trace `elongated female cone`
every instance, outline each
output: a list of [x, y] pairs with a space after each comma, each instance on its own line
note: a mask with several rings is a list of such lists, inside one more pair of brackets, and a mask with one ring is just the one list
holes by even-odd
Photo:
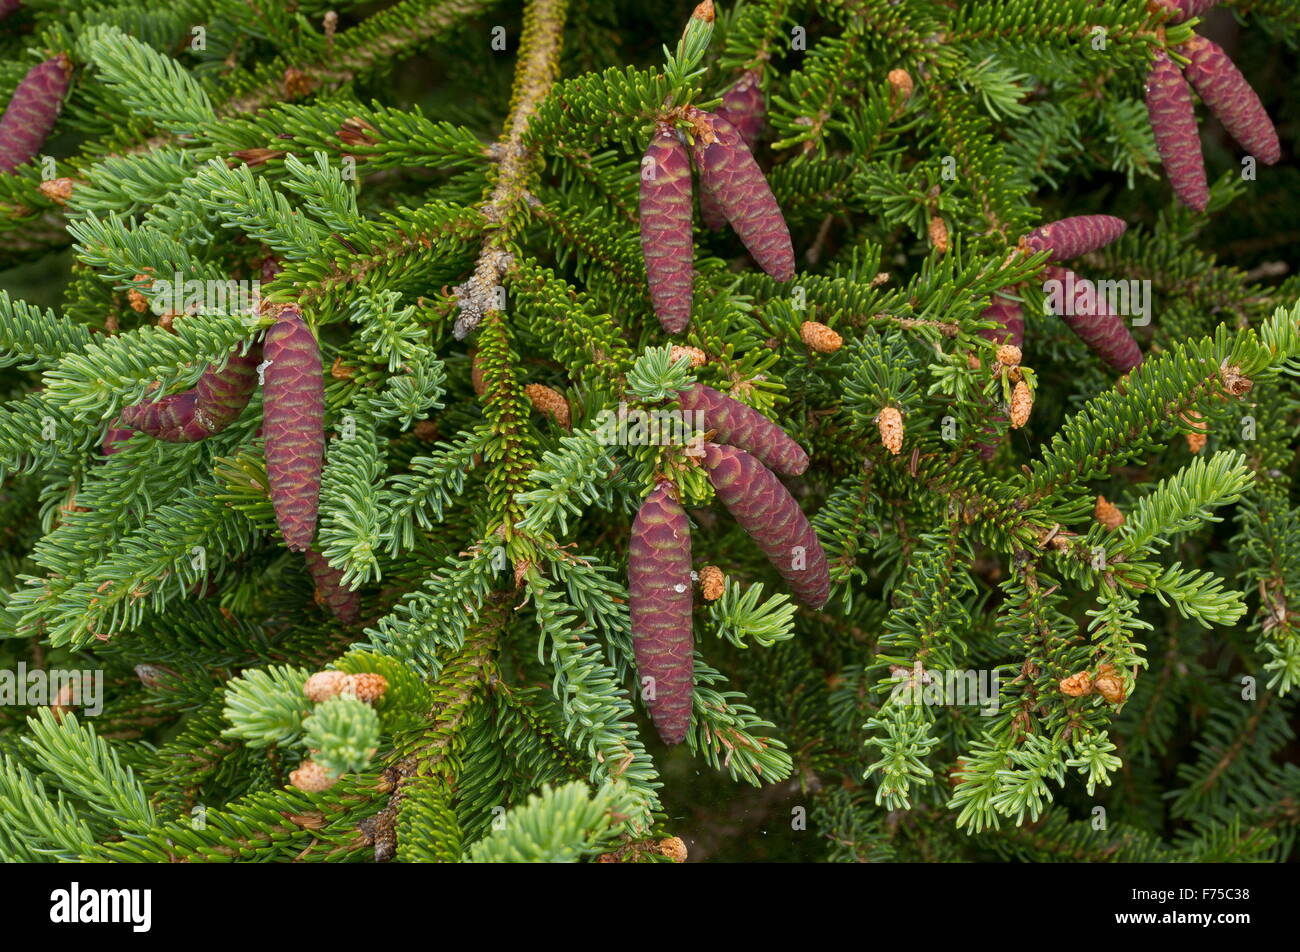
[[[723, 103], [717, 113], [731, 123], [752, 153], [767, 116], [767, 103], [763, 99], [763, 90], [758, 84], [758, 74], [749, 69], [723, 94]], [[704, 181], [699, 186], [699, 214], [708, 227], [715, 231], [727, 223], [727, 216], [723, 215], [723, 208]]]
[[1179, 49], [1190, 61], [1184, 71], [1185, 77], [1232, 137], [1247, 152], [1266, 165], [1275, 164], [1282, 156], [1276, 129], [1256, 93], [1222, 48], [1204, 37], [1195, 36]]
[[701, 218], [706, 227], [713, 231], [720, 231], [727, 223], [726, 217], [717, 199], [713, 194], [711, 188], [701, 181], [699, 191], [699, 199]]
[[758, 265], [768, 274], [780, 281], [790, 281], [795, 275], [794, 256], [788, 227], [765, 177], [736, 129], [724, 117], [697, 111], [694, 156], [702, 184], [710, 189], [727, 219]]
[[1111, 312], [1108, 302], [1092, 283], [1079, 278], [1071, 270], [1050, 266], [1046, 273], [1047, 280], [1060, 282], [1059, 286], [1050, 292], [1064, 306], [1057, 309], [1059, 315], [1081, 340], [1113, 369], [1125, 374], [1142, 363], [1143, 355], [1122, 317]]
[[210, 434], [222, 431], [238, 417], [248, 402], [257, 384], [257, 366], [262, 362], [262, 345], [255, 342], [244, 355], [232, 354], [220, 371], [213, 365], [201, 376], [195, 388], [197, 397], [195, 421]]
[[1096, 250], [1117, 240], [1126, 230], [1126, 223], [1118, 217], [1107, 215], [1085, 215], [1070, 217], [1040, 226], [1025, 236], [1024, 243], [1031, 251], [1050, 251], [1053, 260], [1068, 260]]
[[794, 498], [776, 476], [754, 457], [739, 448], [709, 443], [705, 445], [705, 464], [717, 495], [740, 525], [757, 543], [800, 601], [814, 608], [821, 608], [828, 600], [830, 584], [827, 561], [818, 537]]
[[765, 100], [759, 84], [759, 75], [753, 71], [746, 71], [741, 76], [724, 95], [719, 114], [731, 124], [751, 151], [762, 131], [765, 121]]
[[686, 149], [671, 126], [661, 123], [643, 158], [640, 183], [640, 235], [650, 292], [655, 312], [663, 328], [670, 333], [681, 333], [689, 323], [693, 281], [692, 202], [690, 164]]
[[134, 429], [167, 442], [194, 442], [207, 436], [194, 423], [195, 408], [197, 400], [195, 389], [190, 389], [182, 392], [165, 396], [156, 401], [140, 403], [124, 408], [121, 413], [121, 421]]
[[133, 435], [133, 430], [114, 425], [107, 430], [101, 445], [101, 453], [105, 456], [109, 456], [119, 452], [121, 448], [119, 444], [123, 443]]
[[[752, 454], [766, 466], [786, 476], [797, 476], [807, 469], [809, 459], [805, 451], [778, 426], [759, 412], [705, 385], [697, 384], [678, 393], [679, 405], [684, 414], [698, 413], [696, 420], [704, 431], [714, 430], [713, 441], [741, 448]], [[693, 422], [688, 415], [686, 422]]]
[[281, 260], [273, 255], [268, 255], [262, 262], [260, 268], [260, 282], [264, 284], [272, 282], [283, 271], [283, 265]]
[[691, 722], [693, 691], [693, 656], [691, 552], [689, 525], [686, 513], [673, 494], [671, 484], [664, 481], [644, 500], [632, 525], [629, 549], [629, 603], [634, 653], [651, 717], [663, 742], [674, 745], [684, 740]]
[[324, 446], [324, 399], [321, 357], [318, 342], [296, 306], [283, 309], [266, 335], [265, 351], [263, 426], [268, 482], [277, 522], [289, 549], [306, 552], [315, 534]]
[[54, 126], [67, 91], [72, 67], [67, 55], [59, 55], [32, 68], [17, 86], [0, 122], [0, 173], [8, 173], [34, 158], [43, 146]]
[[[758, 74], [753, 71], [746, 71], [725, 93], [717, 114], [733, 126], [752, 153], [754, 147], [765, 123], [765, 100], [760, 87]], [[700, 204], [702, 220], [706, 226], [715, 231], [723, 227], [727, 220], [721, 206], [709, 187], [702, 180], [700, 191]]]
[[1164, 51], [1157, 51], [1147, 79], [1145, 96], [1149, 119], [1158, 149], [1174, 192], [1184, 204], [1198, 211], [1203, 211], [1208, 203], [1209, 193], [1190, 88], [1181, 72]]
[[1024, 320], [1020, 302], [996, 292], [991, 296], [990, 304], [982, 313], [982, 319], [996, 321], [998, 326], [981, 330], [978, 335], [997, 344], [1009, 343], [1021, 348], [1023, 342]]
[[237, 418], [247, 404], [256, 385], [256, 368], [261, 360], [262, 347], [255, 343], [245, 355], [232, 354], [223, 368], [210, 364], [193, 389], [167, 396], [157, 401], [140, 403], [126, 408], [121, 412], [121, 423], [166, 442], [195, 442], [221, 432]]
[[344, 587], [342, 583], [343, 572], [332, 567], [324, 557], [313, 548], [308, 548], [304, 554], [308, 569], [315, 583], [318, 601], [324, 604], [339, 621], [346, 625], [354, 623], [359, 615], [359, 597], [357, 593]]

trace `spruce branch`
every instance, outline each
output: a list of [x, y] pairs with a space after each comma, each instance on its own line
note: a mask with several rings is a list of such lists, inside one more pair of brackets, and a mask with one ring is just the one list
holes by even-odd
[[625, 789], [615, 785], [598, 788], [594, 793], [578, 780], [557, 789], [544, 787], [539, 795], [530, 796], [528, 803], [509, 812], [502, 827], [474, 845], [470, 854], [470, 861], [481, 863], [526, 862], [574, 862], [585, 856], [597, 854], [615, 844], [624, 816], [636, 809], [636, 802]]
[[568, 0], [530, 0], [525, 12], [525, 23], [517, 64], [509, 114], [495, 152], [499, 159], [491, 192], [477, 208], [491, 226], [470, 279], [456, 289], [460, 310], [454, 330], [457, 339], [464, 339], [488, 315], [499, 313], [496, 291], [514, 260], [510, 247], [528, 206], [527, 182], [536, 174], [536, 155], [524, 142], [528, 127], [553, 85], [557, 72]]
[[66, 712], [57, 718], [49, 708], [42, 708], [37, 716], [28, 719], [32, 735], [22, 739], [48, 771], [57, 777], [59, 785], [69, 793], [88, 804], [104, 820], [113, 818], [136, 830], [147, 829], [155, 824], [155, 816], [147, 794], [130, 766], [122, 763], [116, 751], [88, 725], [81, 723], [75, 715]]
[[6, 863], [55, 861], [72, 862], [93, 850], [94, 839], [90, 829], [61, 790], [52, 798], [47, 792], [43, 780], [7, 752], [0, 756], [0, 804], [5, 812], [5, 823], [0, 826], [0, 856]]
[[266, 79], [258, 85], [242, 90], [220, 108], [219, 115], [230, 116], [256, 111], [285, 98], [285, 71], [294, 70], [312, 89], [329, 90], [383, 66], [411, 55], [431, 38], [445, 34], [450, 27], [495, 5], [496, 0], [403, 0], [341, 36], [338, 43], [318, 58], [284, 60], [265, 70]]
[[362, 834], [373, 848], [376, 861], [390, 860], [403, 846], [397, 838], [396, 828], [410, 790], [425, 784], [451, 781], [456, 758], [464, 743], [462, 729], [471, 707], [488, 681], [495, 675], [496, 656], [501, 629], [507, 617], [507, 601], [498, 595], [493, 598], [473, 630], [467, 633], [459, 649], [446, 660], [433, 687], [435, 701], [424, 726], [399, 741], [397, 755], [385, 772], [385, 783], [391, 791], [387, 803], [376, 816], [362, 827]]

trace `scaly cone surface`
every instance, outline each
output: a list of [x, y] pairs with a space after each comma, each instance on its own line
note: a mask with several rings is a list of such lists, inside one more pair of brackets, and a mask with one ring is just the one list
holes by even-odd
[[121, 450], [120, 444], [132, 437], [134, 430], [114, 425], [107, 430], [101, 444], [101, 453], [105, 456], [113, 455]]
[[307, 566], [314, 581], [319, 599], [342, 624], [349, 625], [356, 621], [359, 614], [360, 596], [342, 585], [343, 572], [331, 566], [325, 558], [313, 548], [308, 548], [304, 555]]
[[53, 129], [69, 87], [71, 64], [66, 55], [60, 55], [34, 66], [17, 86], [0, 122], [0, 173], [8, 173], [36, 157]]
[[[765, 102], [759, 83], [759, 75], [753, 71], [746, 71], [726, 92], [716, 114], [731, 123], [752, 153], [765, 121]], [[699, 195], [702, 221], [711, 230], [719, 230], [727, 224], [726, 216], [710, 188], [702, 180]]]
[[1061, 282], [1064, 293], [1069, 298], [1067, 306], [1059, 316], [1081, 340], [1113, 369], [1124, 374], [1141, 364], [1143, 356], [1139, 346], [1131, 334], [1122, 317], [1111, 312], [1105, 299], [1090, 282], [1086, 282], [1068, 269], [1050, 266], [1046, 273], [1047, 280]]
[[664, 481], [644, 500], [633, 523], [629, 547], [629, 603], [633, 643], [639, 680], [652, 679], [646, 690], [648, 707], [659, 736], [669, 745], [684, 741], [691, 722], [693, 691], [693, 657], [691, 551], [689, 523], [684, 509], [675, 497], [671, 483]]
[[232, 354], [220, 370], [215, 364], [209, 365], [194, 388], [151, 402], [145, 402], [124, 408], [120, 418], [123, 424], [167, 442], [195, 442], [221, 432], [237, 418], [247, 404], [256, 385], [256, 367], [261, 362], [262, 347], [255, 343], [245, 355]]
[[1221, 0], [1158, 0], [1158, 2], [1173, 14], [1170, 22], [1178, 23], [1202, 14], [1217, 5]]
[[1068, 260], [1096, 250], [1117, 240], [1126, 230], [1126, 224], [1122, 219], [1108, 215], [1086, 215], [1065, 218], [1036, 228], [1025, 236], [1023, 243], [1030, 251], [1050, 251], [1053, 260]]
[[739, 524], [756, 542], [799, 600], [814, 608], [821, 608], [828, 600], [830, 584], [828, 565], [819, 539], [797, 502], [777, 477], [753, 456], [741, 449], [710, 443], [705, 445], [705, 465], [718, 496]]
[[690, 163], [686, 149], [671, 126], [661, 124], [645, 153], [641, 169], [639, 210], [641, 243], [651, 297], [657, 318], [666, 332], [676, 334], [684, 331], [690, 320], [693, 278], [692, 203]]
[[793, 249], [788, 226], [764, 175], [737, 131], [725, 118], [695, 109], [694, 155], [702, 186], [710, 189], [727, 219], [758, 265], [768, 274], [779, 281], [791, 280], [795, 273]]
[[714, 441], [744, 449], [768, 467], [786, 476], [797, 476], [807, 469], [810, 460], [806, 452], [778, 426], [758, 411], [705, 385], [697, 384], [678, 393], [679, 405], [683, 412], [699, 413], [704, 430], [715, 430]]
[[1190, 87], [1179, 69], [1163, 50], [1158, 50], [1147, 78], [1145, 98], [1150, 122], [1166, 173], [1177, 197], [1186, 205], [1202, 212], [1208, 204], [1209, 192]]
[[324, 447], [324, 395], [319, 344], [296, 306], [283, 308], [265, 339], [264, 402], [263, 427], [268, 483], [277, 521], [288, 549], [306, 552], [315, 533]]
[[991, 296], [990, 304], [982, 313], [982, 320], [996, 320], [1000, 326], [981, 330], [980, 336], [995, 343], [1010, 343], [1018, 347], [1022, 346], [1024, 333], [1024, 321], [1021, 303], [997, 293]]
[[1195, 36], [1179, 49], [1190, 61], [1184, 71], [1185, 77], [1232, 137], [1247, 152], [1266, 165], [1273, 165], [1281, 158], [1281, 150], [1277, 132], [1258, 96], [1221, 47], [1204, 37]]

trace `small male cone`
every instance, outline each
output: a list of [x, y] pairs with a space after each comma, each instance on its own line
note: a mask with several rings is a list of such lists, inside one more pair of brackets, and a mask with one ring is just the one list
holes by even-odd
[[1071, 697], [1082, 697], [1093, 693], [1094, 688], [1090, 674], [1085, 671], [1081, 671], [1067, 677], [1059, 682], [1059, 690], [1064, 694]]
[[324, 447], [324, 398], [321, 358], [318, 342], [295, 305], [282, 309], [265, 339], [264, 404], [263, 426], [268, 482], [276, 519], [289, 549], [306, 552], [315, 533]]
[[1010, 424], [1013, 429], [1022, 428], [1027, 422], [1032, 409], [1033, 397], [1026, 383], [1022, 379], [1015, 384], [1009, 405], [1010, 417]]
[[800, 326], [800, 337], [804, 344], [812, 351], [820, 353], [833, 353], [839, 350], [844, 342], [842, 336], [826, 325], [819, 322], [805, 321]]
[[[994, 292], [991, 298], [991, 303], [982, 313], [982, 319], [997, 321], [997, 326], [979, 331], [980, 336], [995, 343], [1005, 342], [1018, 347], [1023, 343], [1024, 321], [1021, 303]], [[981, 458], [985, 460], [992, 459], [997, 450], [1000, 442], [982, 442], [977, 445]], [[991, 418], [995, 421], [1003, 421], [1007, 418], [1000, 413]], [[986, 427], [985, 432], [991, 435], [997, 432], [991, 427]]]
[[1113, 503], [1108, 500], [1102, 495], [1097, 495], [1093, 514], [1096, 521], [1108, 530], [1113, 531], [1121, 527], [1125, 521], [1125, 517], [1122, 511]]
[[882, 409], [877, 418], [877, 424], [882, 443], [893, 455], [898, 455], [901, 451], [904, 435], [904, 426], [901, 413], [896, 407], [889, 406]]
[[[725, 93], [717, 114], [733, 126], [751, 152], [763, 127], [765, 118], [765, 102], [759, 83], [759, 76], [754, 71], [746, 71]], [[706, 184], [702, 181], [699, 195], [702, 221], [711, 230], [720, 230], [726, 223], [726, 217], [718, 201]]]
[[1142, 352], [1121, 317], [1111, 312], [1103, 296], [1093, 290], [1091, 302], [1087, 300], [1089, 287], [1070, 270], [1050, 266], [1045, 273], [1048, 280], [1060, 281], [1065, 293], [1073, 295], [1072, 306], [1066, 308], [1067, 313], [1060, 314], [1062, 319], [1081, 340], [1113, 369], [1125, 374], [1143, 362]]
[[44, 181], [38, 185], [38, 189], [43, 195], [61, 205], [66, 205], [70, 199], [74, 190], [74, 180], [68, 176]]
[[1177, 67], [1163, 50], [1157, 51], [1147, 78], [1145, 98], [1150, 122], [1158, 149], [1174, 192], [1184, 204], [1198, 211], [1203, 211], [1208, 203], [1209, 193], [1190, 87]]
[[664, 330], [673, 334], [682, 333], [690, 319], [693, 278], [692, 205], [690, 162], [685, 148], [672, 128], [666, 124], [660, 124], [645, 153], [641, 168], [639, 213], [641, 242], [650, 293], [656, 315]]
[[534, 408], [549, 417], [566, 430], [571, 428], [571, 409], [567, 399], [559, 391], [541, 384], [532, 383], [525, 386], [525, 394]]
[[1065, 218], [1036, 228], [1025, 236], [1024, 245], [1032, 251], [1050, 251], [1053, 260], [1068, 260], [1099, 249], [1117, 240], [1126, 230], [1126, 223], [1118, 217], [1107, 215], [1084, 215]]
[[295, 788], [305, 792], [314, 793], [322, 792], [332, 787], [337, 782], [338, 778], [330, 773], [327, 769], [315, 761], [308, 759], [302, 762], [299, 767], [290, 773], [290, 782]]
[[1096, 692], [1102, 695], [1105, 701], [1112, 704], [1120, 704], [1124, 702], [1126, 695], [1124, 681], [1113, 664], [1105, 663], [1100, 666], [1098, 673], [1093, 682]]
[[940, 254], [946, 253], [949, 248], [949, 234], [945, 220], [940, 216], [934, 216], [929, 219], [927, 226], [928, 233], [932, 247]]
[[710, 480], [720, 499], [743, 529], [754, 539], [800, 601], [814, 608], [821, 608], [829, 598], [830, 584], [827, 561], [818, 537], [794, 498], [776, 476], [752, 455], [734, 447], [708, 443], [705, 447], [705, 462]]
[[725, 593], [726, 577], [719, 567], [712, 565], [706, 565], [700, 569], [698, 574], [701, 589], [701, 593], [706, 601], [715, 601]]
[[309, 571], [314, 581], [319, 599], [342, 624], [349, 625], [356, 621], [359, 614], [359, 597], [357, 593], [346, 588], [342, 585], [343, 572], [331, 566], [325, 558], [313, 548], [308, 548], [304, 556]]
[[1195, 410], [1189, 409], [1180, 415], [1182, 420], [1192, 428], [1191, 432], [1185, 433], [1185, 437], [1190, 453], [1199, 454], [1205, 447], [1208, 440], [1206, 424], [1202, 415]]
[[53, 129], [69, 86], [71, 63], [66, 55], [60, 55], [32, 67], [16, 88], [0, 121], [0, 173], [8, 173], [36, 157]]
[[196, 442], [221, 432], [237, 418], [247, 404], [256, 385], [256, 368], [262, 357], [262, 346], [254, 343], [245, 354], [232, 353], [222, 369], [211, 363], [193, 388], [150, 402], [145, 402], [124, 408], [120, 418], [123, 424], [166, 442]]
[[1194, 36], [1179, 49], [1190, 61], [1183, 74], [1231, 136], [1247, 152], [1266, 165], [1273, 165], [1281, 158], [1281, 151], [1277, 132], [1258, 96], [1225, 52], [1215, 43], [1201, 36]]
[[673, 494], [671, 484], [665, 480], [645, 498], [633, 523], [629, 547], [629, 604], [634, 652], [640, 679], [652, 678], [653, 698], [646, 699], [655, 728], [665, 743], [674, 744], [684, 741], [691, 722], [693, 694], [693, 658], [691, 544], [687, 514]]
[[713, 440], [746, 450], [766, 466], [785, 476], [797, 476], [807, 469], [809, 459], [805, 451], [778, 426], [759, 412], [705, 385], [697, 384], [678, 393], [679, 405], [683, 413], [699, 412], [704, 431], [714, 430]]
[[670, 347], [669, 359], [671, 363], [675, 363], [682, 358], [686, 358], [691, 368], [697, 368], [708, 362], [708, 356], [704, 351], [695, 347], [675, 344]]
[[702, 185], [710, 189], [727, 219], [758, 265], [768, 274], [779, 281], [790, 281], [795, 275], [794, 255], [788, 227], [766, 179], [737, 130], [723, 117], [700, 111], [697, 115], [694, 154]]

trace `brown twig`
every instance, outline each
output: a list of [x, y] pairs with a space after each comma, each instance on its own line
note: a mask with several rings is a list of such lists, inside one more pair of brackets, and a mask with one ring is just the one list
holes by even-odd
[[473, 273], [467, 281], [454, 288], [461, 312], [455, 323], [454, 336], [463, 340], [489, 314], [500, 310], [496, 290], [513, 261], [507, 245], [524, 218], [519, 212], [528, 205], [527, 181], [535, 172], [535, 157], [523, 142], [525, 133], [540, 104], [551, 90], [557, 73], [565, 19], [566, 0], [534, 0], [527, 9], [519, 62], [516, 70], [511, 107], [502, 136], [494, 151], [499, 158], [494, 185], [487, 199], [478, 206], [490, 227]]

